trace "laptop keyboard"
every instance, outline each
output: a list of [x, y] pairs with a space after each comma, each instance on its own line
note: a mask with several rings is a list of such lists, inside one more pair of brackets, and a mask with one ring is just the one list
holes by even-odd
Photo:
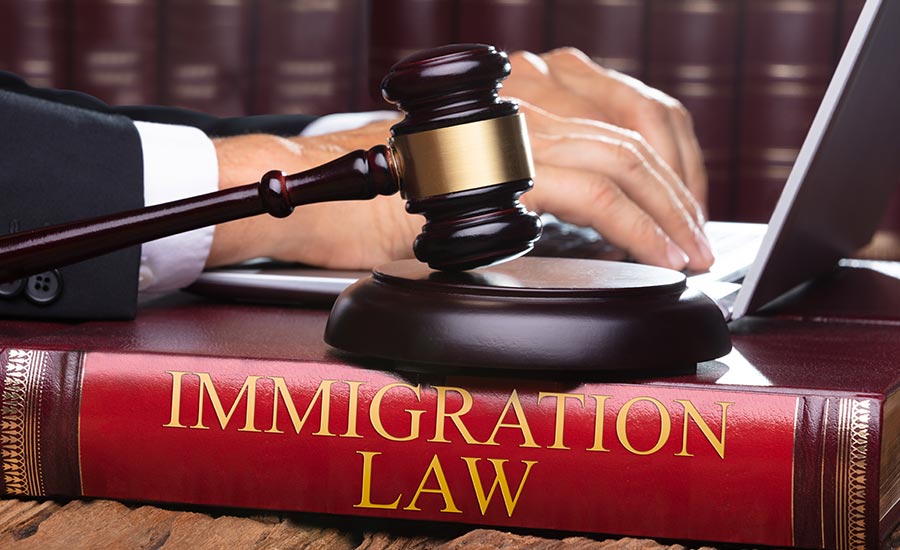
[[[755, 257], [766, 228], [765, 224], [756, 224], [708, 222], [705, 229], [717, 260], [708, 272], [694, 272], [687, 269], [684, 273], [693, 281], [715, 281], [734, 282], [740, 280]], [[532, 254], [539, 256], [593, 259], [616, 261], [634, 261], [625, 251], [616, 247], [607, 241], [595, 230], [563, 222], [553, 216], [545, 214], [541, 216], [544, 226], [543, 236], [536, 244]]]
[[623, 250], [616, 247], [607, 241], [594, 229], [578, 226], [561, 221], [549, 214], [545, 214], [540, 217], [544, 225], [542, 235], [531, 254], [535, 256], [589, 259], [616, 261], [630, 261], [628, 254]]

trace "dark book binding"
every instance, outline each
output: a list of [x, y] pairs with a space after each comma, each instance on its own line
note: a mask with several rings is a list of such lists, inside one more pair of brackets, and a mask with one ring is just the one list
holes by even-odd
[[769, 219], [823, 96], [834, 67], [836, 46], [837, 2], [833, 0], [755, 0], [745, 3], [740, 83], [739, 125], [736, 218], [741, 221], [764, 222]]
[[458, 43], [481, 43], [490, 44], [508, 52], [523, 50], [539, 53], [546, 49], [546, 22], [547, 0], [522, 0], [511, 2], [507, 0], [458, 0], [457, 11], [457, 21]]
[[578, 48], [602, 66], [639, 78], [644, 77], [644, 49], [646, 0], [554, 0], [550, 14], [551, 26], [549, 37], [551, 47], [573, 47]]
[[647, 78], [649, 84], [666, 92], [681, 101], [692, 115], [695, 131], [702, 148], [709, 179], [709, 191], [708, 202], [710, 219], [727, 220], [731, 218], [732, 185], [735, 156], [739, 7], [738, 0], [651, 0], [647, 35], [648, 45]]
[[14, 35], [16, 31], [17, 25], [13, 18], [12, 11], [12, 2], [0, 2], [0, 70], [8, 71], [12, 71], [12, 55]]
[[133, 0], [126, 2], [111, 0], [79, 0], [71, 4], [73, 21], [72, 68], [72, 84], [74, 88], [83, 91], [113, 105], [133, 105], [158, 103], [158, 42], [159, 0]]
[[454, 14], [455, 0], [377, 0], [372, 3], [369, 23], [368, 104], [361, 107], [365, 109], [388, 109], [392, 107], [382, 99], [380, 89], [381, 80], [388, 72], [391, 66], [404, 57], [423, 49], [452, 43], [454, 36]]
[[887, 539], [898, 518], [900, 456], [885, 451], [900, 431], [896, 327], [888, 323], [748, 318], [732, 325], [735, 351], [721, 359], [700, 364], [694, 372], [640, 380], [558, 373], [548, 376], [422, 368], [396, 370], [397, 365], [338, 354], [322, 342], [326, 311], [205, 302], [180, 296], [145, 306], [135, 322], [40, 326], [0, 320], [0, 456], [4, 470], [2, 493], [12, 496], [79, 496], [350, 515], [810, 548], [872, 549]]
[[855, 26], [866, 0], [840, 0], [839, 5], [840, 14], [839, 33], [839, 50], [843, 50]]
[[161, 63], [160, 98], [164, 104], [197, 110], [218, 116], [240, 116], [246, 114], [248, 101], [252, 5], [251, 0], [233, 0], [225, 2], [218, 0], [164, 0], [161, 35]]
[[260, 114], [322, 114], [351, 111], [355, 104], [356, 87], [362, 84], [357, 68], [362, 66], [360, 33], [363, 17], [362, 0], [296, 0], [288, 2], [280, 0], [259, 0], [258, 5], [258, 23], [254, 86], [254, 111]]
[[0, 70], [7, 70], [18, 74], [32, 86], [50, 88], [59, 88], [67, 86], [67, 47], [66, 2], [62, 0], [6, 0], [0, 3]]
[[900, 235], [900, 182], [898, 182], [898, 187], [890, 201], [884, 215], [880, 230], [887, 231]]

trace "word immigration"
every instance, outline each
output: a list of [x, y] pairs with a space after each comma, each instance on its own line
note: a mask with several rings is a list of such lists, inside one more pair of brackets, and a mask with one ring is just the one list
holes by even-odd
[[[454, 497], [455, 487], [447, 473], [459, 469], [473, 491], [482, 516], [499, 489], [507, 515], [511, 518], [529, 479], [541, 475], [541, 458], [546, 452], [595, 454], [600, 465], [604, 454], [622, 453], [641, 458], [663, 453], [683, 460], [702, 454], [723, 462], [727, 456], [728, 417], [734, 402], [702, 400], [703, 392], [690, 398], [655, 395], [624, 395], [524, 389], [475, 388], [395, 382], [379, 384], [353, 380], [321, 379], [317, 385], [289, 383], [283, 376], [248, 375], [242, 379], [217, 380], [208, 372], [171, 371], [171, 398], [164, 428], [178, 430], [218, 430], [265, 436], [356, 439], [363, 440], [356, 451], [360, 483], [355, 508], [420, 510], [422, 495], [437, 494], [442, 513], [461, 513]], [[416, 444], [416, 452], [428, 458], [417, 483], [406, 490], [378, 488], [376, 480], [393, 468], [410, 466], [402, 444]], [[450, 459], [445, 451], [448, 447], [458, 452]], [[375, 498], [375, 491], [388, 497]], [[400, 453], [391, 459], [388, 451]], [[459, 464], [448, 467], [449, 460]]]

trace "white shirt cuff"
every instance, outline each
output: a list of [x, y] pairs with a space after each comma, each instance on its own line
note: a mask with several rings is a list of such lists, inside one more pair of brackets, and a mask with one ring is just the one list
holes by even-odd
[[[144, 194], [144, 205], [150, 206], [213, 192], [218, 190], [218, 161], [213, 143], [201, 130], [191, 127], [135, 121], [135, 125], [140, 136], [143, 154]], [[198, 277], [203, 269], [211, 247], [214, 227], [206, 227], [142, 244], [139, 274], [139, 291], [144, 292], [159, 292], [177, 289], [188, 285]]]
[[390, 120], [397, 119], [401, 113], [396, 110], [383, 110], [377, 111], [350, 113], [339, 113], [324, 116], [313, 121], [304, 128], [300, 135], [305, 137], [355, 129], [377, 121]]
[[[212, 192], [218, 190], [218, 161], [212, 141], [201, 131], [192, 127], [135, 121], [142, 145], [144, 178], [144, 205], [150, 206]], [[144, 292], [162, 292], [182, 288], [192, 283], [202, 273], [212, 242], [214, 227], [206, 227], [142, 244], [139, 274], [139, 291]], [[301, 136], [313, 136], [354, 129], [376, 121], [397, 119], [399, 112], [386, 110], [358, 113], [340, 113], [321, 117], [304, 128]]]

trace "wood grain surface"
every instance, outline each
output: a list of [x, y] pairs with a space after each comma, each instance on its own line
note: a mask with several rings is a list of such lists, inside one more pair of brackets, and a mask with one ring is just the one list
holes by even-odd
[[[0, 548], [14, 550], [73, 550], [102, 548], [108, 550], [217, 550], [221, 549], [388, 550], [682, 550], [690, 548], [701, 550], [717, 550], [713, 547], [660, 543], [650, 539], [587, 537], [562, 537], [527, 535], [453, 525], [382, 521], [356, 518], [265, 513], [165, 508], [138, 504], [126, 504], [105, 500], [78, 500], [66, 502], [0, 499]], [[900, 549], [900, 529], [892, 534], [889, 547], [893, 550]], [[733, 550], [746, 547], [733, 545], [719, 548]]]
[[505, 550], [672, 550], [688, 548], [681, 545], [664, 545], [651, 540], [630, 538], [614, 539], [574, 537], [556, 538], [515, 534], [486, 529], [465, 530], [459, 526], [403, 523], [384, 524], [373, 520], [292, 515], [232, 515], [206, 511], [179, 510], [139, 504], [130, 505], [104, 500], [62, 502], [8, 499], [0, 501], [0, 548], [14, 550], [70, 550], [103, 548], [109, 550], [152, 549], [178, 550], [247, 549], [364, 550], [489, 550], [501, 548]]

